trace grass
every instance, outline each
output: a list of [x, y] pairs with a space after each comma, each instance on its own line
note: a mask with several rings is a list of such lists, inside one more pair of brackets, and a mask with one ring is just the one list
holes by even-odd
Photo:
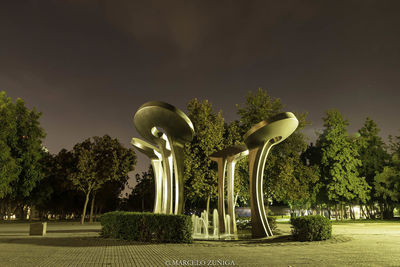
[[349, 219], [341, 220], [337, 220], [335, 219], [331, 220], [332, 224], [339, 224], [358, 223], [374, 223], [378, 224], [387, 223], [400, 223], [400, 218], [394, 218], [389, 220], [373, 219], [359, 219], [353, 220]]

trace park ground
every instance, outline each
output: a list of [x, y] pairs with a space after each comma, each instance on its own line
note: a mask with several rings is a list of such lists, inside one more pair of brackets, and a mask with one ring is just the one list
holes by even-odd
[[150, 244], [99, 238], [100, 227], [98, 223], [81, 225], [77, 223], [49, 222], [46, 236], [29, 236], [29, 223], [0, 223], [0, 266], [173, 266], [241, 266], [400, 266], [400, 222], [368, 223], [342, 223], [333, 225], [333, 239], [319, 242], [298, 242], [290, 239], [290, 224], [278, 224], [279, 235], [268, 239], [220, 241], [196, 241], [192, 244]]

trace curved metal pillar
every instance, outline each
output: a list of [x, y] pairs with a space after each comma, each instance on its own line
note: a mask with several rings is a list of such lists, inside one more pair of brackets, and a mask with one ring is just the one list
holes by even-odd
[[233, 157], [229, 157], [227, 161], [227, 173], [226, 177], [227, 183], [227, 212], [231, 219], [230, 222], [231, 226], [230, 227], [231, 232], [228, 234], [232, 234], [237, 233], [236, 219], [235, 215], [234, 202], [234, 181], [235, 175], [234, 177], [235, 172], [235, 168], [236, 160], [233, 159]]
[[175, 199], [174, 214], [181, 214], [183, 213], [184, 195], [184, 145], [181, 143], [177, 141], [169, 140], [172, 145], [172, 150], [171, 150], [173, 158], [174, 173], [175, 187]]
[[228, 213], [231, 219], [230, 222], [230, 227], [226, 227], [231, 230], [228, 234], [232, 234], [237, 232], [234, 205], [234, 173], [236, 161], [244, 156], [248, 155], [248, 151], [246, 147], [242, 145], [237, 145], [235, 146], [228, 147], [220, 151], [214, 153], [210, 155], [210, 159], [217, 162], [218, 166], [218, 206], [219, 228], [219, 233], [226, 233], [225, 225], [226, 225], [225, 195], [225, 178], [227, 181], [227, 207]]
[[155, 183], [155, 192], [154, 207], [153, 212], [156, 213], [161, 213], [162, 203], [162, 181], [163, 173], [162, 175], [163, 170], [162, 165], [162, 161], [159, 159], [151, 159], [151, 164], [153, 168]]
[[163, 186], [162, 201], [161, 213], [172, 214], [173, 197], [172, 196], [173, 183], [172, 162], [172, 155], [169, 143], [167, 139], [163, 133], [161, 138], [157, 139], [156, 142], [157, 143], [162, 157], [163, 177], [162, 182]]
[[273, 235], [268, 222], [265, 211], [263, 192], [263, 177], [266, 159], [269, 151], [272, 145], [267, 141], [263, 146], [250, 150], [249, 155], [249, 165], [250, 187], [251, 218], [252, 226], [252, 237], [258, 237], [271, 236]]
[[265, 211], [263, 191], [263, 176], [266, 160], [271, 147], [283, 141], [294, 132], [298, 125], [298, 121], [294, 114], [289, 112], [285, 112], [272, 117], [253, 126], [244, 136], [245, 142], [250, 151], [249, 152], [249, 163], [250, 185], [251, 216], [252, 218], [252, 237], [259, 237], [272, 236], [272, 232], [269, 226]]
[[153, 169], [154, 175], [155, 189], [154, 210], [153, 208], [154, 213], [158, 213], [162, 212], [162, 187], [163, 183], [162, 179], [163, 175], [162, 158], [159, 149], [152, 145], [140, 139], [136, 138], [132, 138], [131, 143], [134, 147], [144, 154], [149, 157]]
[[161, 212], [169, 214], [181, 214], [183, 211], [183, 200], [184, 196], [183, 192], [184, 186], [183, 182], [184, 168], [184, 144], [191, 141], [194, 135], [194, 129], [192, 123], [185, 113], [168, 103], [156, 101], [152, 101], [144, 104], [138, 109], [134, 117], [134, 123], [138, 133], [147, 140], [157, 144], [162, 161], [162, 189]]
[[227, 159], [224, 157], [220, 158], [212, 158], [212, 160], [216, 161], [218, 165], [218, 210], [219, 232], [220, 234], [225, 233], [225, 227], [226, 223], [225, 216], [225, 199], [224, 195], [225, 181], [225, 175], [227, 163]]
[[230, 227], [231, 233], [229, 234], [236, 234], [237, 232], [236, 218], [235, 211], [234, 187], [235, 173], [235, 166], [237, 161], [248, 155], [248, 151], [247, 149], [235, 155], [231, 156], [227, 158], [227, 174], [226, 178], [227, 182], [227, 212], [231, 219], [230, 222]]

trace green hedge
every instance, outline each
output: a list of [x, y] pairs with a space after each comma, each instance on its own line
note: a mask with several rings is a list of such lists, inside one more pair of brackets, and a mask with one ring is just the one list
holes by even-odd
[[161, 242], [184, 243], [192, 243], [192, 222], [190, 217], [185, 215], [172, 215], [148, 213], [130, 212], [115, 211], [113, 212], [105, 213], [100, 219], [102, 227], [101, 234], [104, 237], [109, 237], [128, 240], [132, 240], [150, 242]]
[[291, 219], [292, 229], [292, 233], [295, 239], [301, 241], [314, 241], [325, 240], [331, 238], [332, 234], [332, 225], [329, 219], [319, 215], [312, 215], [314, 216], [309, 216], [295, 217]]

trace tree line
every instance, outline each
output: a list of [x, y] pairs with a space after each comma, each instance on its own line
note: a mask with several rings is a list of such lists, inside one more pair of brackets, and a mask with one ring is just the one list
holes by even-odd
[[[0, 99], [0, 216], [15, 214], [22, 218], [26, 217], [27, 207], [35, 207], [41, 215], [56, 214], [63, 218], [72, 214], [80, 216], [82, 224], [88, 208], [91, 222], [96, 214], [115, 209], [132, 210], [152, 210], [154, 198], [154, 183], [152, 169], [136, 175], [136, 185], [126, 198], [121, 198], [121, 192], [127, 187], [128, 173], [134, 170], [136, 159], [135, 150], [126, 148], [116, 139], [109, 136], [91, 137], [76, 145], [69, 151], [64, 149], [54, 155], [49, 153], [42, 144], [45, 134], [39, 123], [40, 113], [26, 107], [23, 100], [18, 99], [14, 102], [1, 91]], [[336, 217], [354, 217], [353, 207], [358, 204], [366, 218], [391, 218], [395, 207], [400, 203], [400, 137], [389, 136], [389, 144], [385, 144], [379, 135], [379, 128], [372, 119], [367, 118], [362, 128], [355, 134], [349, 135], [347, 129], [349, 122], [336, 110], [328, 110], [323, 118], [324, 127], [313, 145], [301, 131], [311, 124], [307, 119], [307, 113], [294, 113], [299, 120], [299, 127], [291, 136], [272, 150], [267, 160], [264, 176], [264, 197], [267, 203], [287, 204], [292, 209], [312, 209], [316, 212], [328, 211], [329, 215], [334, 212]], [[209, 209], [216, 205], [217, 191], [217, 166], [209, 157], [212, 153], [232, 145], [243, 144], [243, 135], [257, 123], [285, 110], [280, 99], [269, 96], [265, 90], [260, 90], [248, 94], [243, 105], [237, 105], [238, 119], [229, 123], [224, 120], [222, 111], [216, 112], [209, 101], [192, 100], [187, 104], [188, 115], [195, 127], [195, 138], [185, 146], [185, 211], [190, 212], [200, 207]], [[248, 206], [249, 200], [248, 159], [243, 159], [236, 164], [235, 199], [237, 206]]]
[[[307, 120], [307, 113], [294, 112], [299, 121], [299, 127], [291, 136], [273, 149], [267, 159], [264, 176], [264, 197], [267, 203], [287, 204], [292, 210], [301, 209], [311, 209], [315, 213], [327, 212], [329, 217], [334, 213], [337, 218], [354, 217], [354, 207], [359, 205], [363, 218], [393, 218], [395, 207], [400, 205], [400, 137], [389, 136], [389, 144], [385, 144], [380, 136], [377, 124], [371, 118], [366, 118], [364, 125], [356, 134], [348, 134], [347, 129], [349, 123], [338, 110], [332, 109], [325, 112], [323, 129], [319, 133], [315, 144], [309, 144], [308, 139], [301, 131], [311, 123]], [[206, 101], [191, 100], [187, 107], [191, 119], [195, 128], [195, 137], [191, 143], [186, 145], [185, 172], [186, 207], [190, 209], [199, 206], [210, 208], [210, 201], [215, 203], [217, 196], [217, 180], [216, 165], [208, 156], [225, 147], [243, 143], [243, 135], [254, 125], [259, 122], [284, 111], [284, 106], [279, 99], [269, 96], [265, 90], [260, 89], [254, 93], [250, 92], [243, 106], [237, 105], [238, 120], [228, 123], [223, 120], [222, 111], [216, 113], [212, 108], [212, 104]], [[249, 196], [248, 159], [242, 159], [236, 166], [235, 192], [237, 205], [248, 206]]]
[[39, 217], [44, 217], [51, 214], [64, 218], [68, 215], [79, 215], [83, 224], [89, 200], [91, 200], [90, 211], [90, 221], [93, 221], [93, 213], [100, 213], [104, 210], [113, 210], [118, 208], [120, 193], [125, 187], [129, 178], [128, 173], [134, 170], [136, 156], [134, 150], [125, 148], [118, 140], [107, 135], [100, 137], [95, 136], [75, 145], [71, 151], [64, 149], [52, 156], [42, 144], [46, 132], [40, 127], [39, 119], [42, 114], [34, 109], [27, 108], [23, 100], [19, 98], [14, 102], [4, 92], [0, 92], [0, 217], [15, 215], [21, 218], [26, 218], [28, 210], [35, 207], [39, 213]]

